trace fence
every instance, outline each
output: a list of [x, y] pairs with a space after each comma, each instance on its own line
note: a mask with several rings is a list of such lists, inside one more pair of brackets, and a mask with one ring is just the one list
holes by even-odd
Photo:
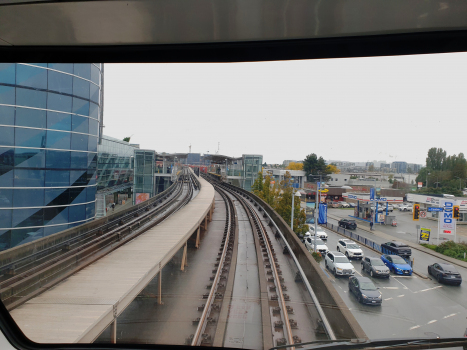
[[[363, 237], [356, 233], [346, 229], [333, 224], [325, 223], [326, 228], [330, 229], [338, 233], [340, 233], [354, 240], [359, 242], [368, 247], [383, 254], [394, 255], [394, 252], [387, 249], [367, 238]], [[412, 266], [412, 260], [408, 257], [402, 257], [406, 262]]]

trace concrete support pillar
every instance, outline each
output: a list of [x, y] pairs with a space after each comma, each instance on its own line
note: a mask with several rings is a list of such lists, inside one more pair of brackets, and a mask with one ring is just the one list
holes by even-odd
[[111, 327], [110, 332], [111, 330], [111, 337], [110, 341], [112, 344], [116, 344], [117, 340], [117, 321], [116, 317], [112, 323], [111, 322]]
[[199, 248], [200, 242], [200, 226], [198, 226], [196, 239], [196, 243], [195, 244], [196, 248]]
[[161, 263], [159, 263], [159, 267], [158, 282], [158, 304], [161, 305], [162, 303], [162, 268]]
[[184, 271], [185, 266], [188, 266], [187, 261], [187, 242], [186, 242], [184, 247], [182, 259], [181, 266], [181, 271]]

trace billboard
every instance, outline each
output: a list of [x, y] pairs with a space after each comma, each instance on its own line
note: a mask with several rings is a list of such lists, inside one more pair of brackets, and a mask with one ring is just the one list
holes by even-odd
[[135, 205], [145, 201], [149, 199], [149, 193], [136, 193], [135, 196]]
[[418, 188], [422, 188], [423, 187], [423, 183], [422, 182], [418, 182]]
[[452, 201], [445, 201], [444, 204], [444, 211], [439, 214], [439, 231], [441, 234], [445, 234], [452, 235], [456, 233], [456, 221], [453, 217], [453, 213], [452, 209], [454, 204]]
[[420, 228], [420, 235], [419, 240], [425, 243], [428, 243], [430, 239], [431, 229], [429, 228]]

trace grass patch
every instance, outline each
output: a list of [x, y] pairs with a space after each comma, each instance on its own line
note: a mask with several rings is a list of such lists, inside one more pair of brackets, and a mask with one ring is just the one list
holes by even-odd
[[437, 246], [430, 244], [420, 244], [423, 246], [430, 249], [447, 256], [463, 261], [467, 261], [467, 259], [464, 259], [464, 252], [467, 256], [467, 243], [456, 243], [452, 241], [447, 241]]

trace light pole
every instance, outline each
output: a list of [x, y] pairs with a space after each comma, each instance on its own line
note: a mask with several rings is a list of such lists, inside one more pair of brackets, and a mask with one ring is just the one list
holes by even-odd
[[295, 196], [299, 197], [301, 196], [299, 192], [298, 191], [294, 193], [294, 189], [292, 187], [292, 205], [291, 222], [291, 228], [293, 232], [293, 227], [294, 211], [294, 198]]
[[457, 176], [454, 177], [459, 179], [459, 189], [461, 192], [461, 178]]

